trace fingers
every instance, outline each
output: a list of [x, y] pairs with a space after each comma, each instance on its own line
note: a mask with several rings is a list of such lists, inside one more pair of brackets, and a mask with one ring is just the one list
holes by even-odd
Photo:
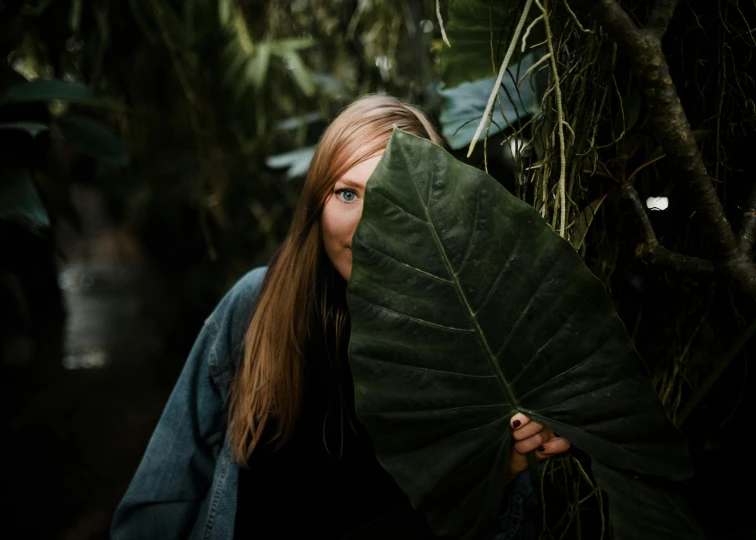
[[521, 413], [516, 413], [510, 420], [510, 424], [513, 429], [513, 437], [515, 441], [523, 441], [544, 430], [544, 426], [541, 424], [532, 420], [528, 417]]
[[565, 452], [569, 449], [571, 445], [569, 441], [561, 437], [553, 437], [536, 449], [535, 455], [539, 459], [543, 459], [561, 453]]
[[521, 413], [517, 413], [512, 416], [510, 420], [510, 424], [513, 430], [526, 426], [527, 424], [531, 422], [530, 418]]
[[514, 449], [521, 454], [525, 454], [535, 450], [549, 442], [553, 437], [553, 431], [546, 429], [542, 429], [542, 430], [525, 439], [519, 441], [514, 444]]
[[543, 425], [537, 422], [528, 419], [528, 422], [520, 425], [521, 426], [513, 430], [513, 437], [515, 441], [521, 441], [526, 439], [540, 432], [544, 429]]
[[553, 431], [534, 421], [522, 413], [516, 413], [510, 420], [510, 424], [513, 430], [514, 450], [521, 454], [526, 454], [530, 452], [535, 452], [537, 457], [541, 459], [567, 451], [570, 447], [569, 441], [561, 437], [556, 437]]

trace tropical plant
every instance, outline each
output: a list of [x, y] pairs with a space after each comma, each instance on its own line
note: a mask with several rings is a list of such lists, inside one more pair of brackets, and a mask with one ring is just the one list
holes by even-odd
[[[396, 130], [383, 157], [368, 183], [361, 221], [353, 242], [354, 262], [347, 292], [352, 326], [349, 350], [358, 416], [370, 432], [381, 464], [390, 472], [418, 510], [424, 511], [439, 538], [484, 539], [503, 497], [508, 457], [512, 442], [509, 419], [520, 411], [565, 437], [604, 466], [598, 487], [613, 487], [609, 507], [635, 505], [632, 474], [685, 479], [692, 473], [684, 438], [667, 417], [645, 368], [604, 290], [570, 244], [553, 232], [533, 208], [516, 198], [483, 172], [461, 163], [430, 141]], [[660, 539], [702, 537], [683, 508], [666, 516], [651, 508], [651, 521], [641, 512], [635, 519], [655, 524], [649, 528], [617, 529], [617, 538]], [[651, 500], [664, 500], [668, 496], [646, 489]]]
[[[467, 162], [485, 169], [568, 240], [606, 288], [651, 374], [668, 415], [689, 434], [700, 472], [688, 484], [687, 493], [711, 528], [720, 527], [713, 517], [726, 512], [743, 527], [749, 510], [737, 511], [738, 500], [712, 498], [712, 460], [717, 463], [717, 480], [734, 490], [751, 474], [728, 457], [747, 415], [753, 377], [748, 377], [749, 340], [756, 330], [756, 310], [742, 288], [756, 231], [756, 193], [749, 158], [756, 120], [752, 71], [756, 6], [742, 0], [687, 2], [624, 0], [619, 2], [572, 0], [419, 0], [306, 2], [129, 0], [0, 2], [0, 56], [17, 73], [13, 85], [37, 78], [81, 83], [98, 97], [100, 105], [37, 101], [2, 105], [0, 122], [15, 124], [0, 130], [4, 150], [17, 164], [14, 184], [0, 183], [3, 202], [22, 194], [28, 206], [4, 206], [5, 215], [29, 225], [45, 223], [35, 193], [51, 214], [75, 217], [65, 204], [65, 182], [53, 180], [64, 168], [38, 158], [48, 153], [70, 158], [70, 146], [62, 141], [64, 119], [74, 114], [115, 126], [131, 155], [129, 167], [88, 169], [86, 177], [95, 176], [111, 210], [138, 236], [151, 259], [193, 303], [186, 327], [193, 327], [228, 283], [251, 265], [266, 261], [283, 236], [311, 150], [324, 126], [341, 106], [364, 91], [386, 91], [425, 105], [439, 120], [450, 147], [460, 159], [475, 144]], [[543, 468], [546, 538], [567, 538], [600, 521], [600, 495], [578, 450], [570, 457], [549, 460]], [[662, 83], [676, 91], [662, 94], [674, 106], [676, 127], [692, 126], [694, 131], [658, 130], [664, 100], [649, 100]], [[682, 132], [693, 157], [692, 133], [712, 181], [686, 171], [689, 156], [679, 154]], [[637, 43], [651, 44], [660, 66], [645, 64]], [[652, 213], [646, 198], [667, 197], [668, 209]], [[0, 94], [9, 86], [5, 70], [0, 72]]]
[[[116, 166], [126, 165], [127, 154], [118, 140], [102, 123], [88, 116], [83, 116], [71, 111], [70, 104], [93, 106], [104, 104], [86, 86], [54, 79], [44, 79], [28, 82], [22, 81], [0, 89], [0, 131], [9, 135], [0, 152], [0, 219], [11, 220], [33, 229], [50, 226], [48, 212], [38, 194], [40, 187], [45, 191], [46, 199], [60, 207], [71, 208], [66, 193], [51, 182], [34, 182], [35, 173], [45, 162], [45, 154], [49, 145], [37, 145], [35, 140], [41, 133], [51, 133], [71, 145], [73, 151], [87, 154], [101, 163]], [[50, 110], [44, 106], [52, 103], [57, 105]]]
[[[651, 369], [653, 383], [670, 417], [680, 426], [691, 417], [717, 426], [716, 430], [692, 430], [695, 456], [704, 465], [725, 444], [726, 426], [742, 416], [741, 407], [749, 385], [729, 364], [735, 360], [744, 371], [748, 341], [756, 331], [756, 306], [752, 286], [756, 282], [752, 248], [756, 234], [756, 193], [744, 146], [756, 129], [756, 109], [750, 96], [756, 82], [747, 74], [756, 44], [750, 37], [756, 16], [753, 5], [737, 0], [697, 4], [672, 1], [643, 2], [521, 1], [452, 0], [439, 4], [438, 19], [445, 24], [449, 43], [441, 52], [442, 129], [455, 150], [466, 146], [469, 161], [486, 169], [519, 198], [532, 205], [558, 234], [568, 239], [612, 295], [628, 329]], [[561, 539], [566, 534], [580, 534], [580, 506], [591, 496], [593, 486], [575, 459], [548, 462], [544, 478], [553, 480], [572, 468], [572, 478], [561, 486], [568, 507], [545, 534]], [[651, 196], [662, 196], [671, 206], [662, 212], [653, 212]], [[722, 420], [708, 403], [727, 403], [730, 410]], [[698, 505], [710, 499], [700, 492]], [[488, 86], [488, 100], [480, 94]], [[728, 379], [715, 384], [724, 372]], [[720, 393], [706, 398], [713, 388]]]

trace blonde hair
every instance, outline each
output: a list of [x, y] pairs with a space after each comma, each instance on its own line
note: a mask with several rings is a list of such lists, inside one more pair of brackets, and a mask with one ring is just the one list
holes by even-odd
[[[328, 354], [337, 355], [348, 317], [343, 281], [336, 273], [323, 248], [320, 221], [323, 208], [339, 178], [356, 165], [384, 151], [394, 127], [443, 145], [441, 138], [431, 123], [420, 110], [396, 98], [385, 95], [367, 95], [356, 100], [338, 115], [322, 135], [311, 163], [287, 236], [271, 262], [258, 298], [256, 310], [246, 333], [242, 357], [230, 388], [228, 416], [229, 438], [233, 456], [243, 467], [261, 440], [282, 445], [293, 435], [302, 401], [305, 358], [312, 332], [325, 333]], [[272, 432], [266, 430], [271, 420], [275, 422]], [[338, 362], [331, 365], [345, 370]], [[313, 316], [318, 323], [312, 327]]]

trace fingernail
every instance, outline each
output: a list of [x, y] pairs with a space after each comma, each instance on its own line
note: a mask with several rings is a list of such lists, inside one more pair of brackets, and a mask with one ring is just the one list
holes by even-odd
[[537, 448], [538, 452], [544, 453], [545, 451], [545, 446], [541, 446]]
[[514, 420], [512, 423], [513, 428], [517, 428], [521, 425], [521, 421], [519, 420]]

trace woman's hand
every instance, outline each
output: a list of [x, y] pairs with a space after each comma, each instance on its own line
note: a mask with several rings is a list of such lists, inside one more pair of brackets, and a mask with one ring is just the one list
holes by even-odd
[[534, 421], [521, 413], [516, 413], [510, 420], [510, 424], [513, 430], [513, 436], [514, 442], [508, 463], [507, 479], [511, 480], [528, 467], [527, 454], [534, 451], [538, 460], [567, 451], [570, 447], [570, 442], [561, 437], [556, 437], [553, 431]]

